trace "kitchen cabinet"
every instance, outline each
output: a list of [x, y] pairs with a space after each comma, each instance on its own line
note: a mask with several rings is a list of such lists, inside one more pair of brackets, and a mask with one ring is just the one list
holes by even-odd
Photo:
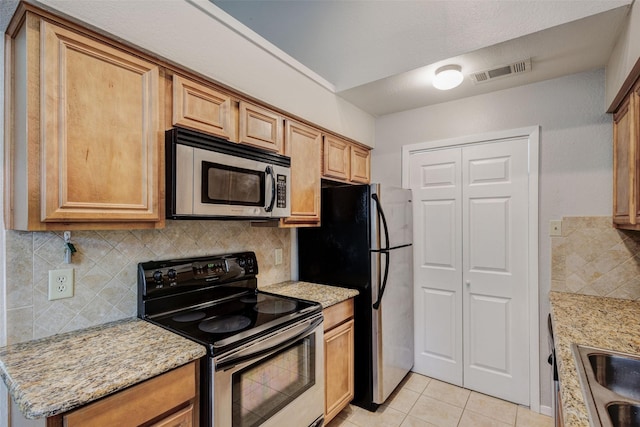
[[622, 102], [620, 106], [614, 114], [613, 121], [613, 168], [614, 172], [613, 179], [614, 186], [613, 197], [613, 222], [615, 227], [623, 229], [640, 230], [640, 81], [638, 81]]
[[163, 101], [160, 89], [160, 68], [155, 64], [124, 50], [92, 33], [63, 24], [27, 11], [23, 20], [14, 20], [7, 31], [6, 90], [7, 119], [5, 129], [6, 214], [9, 228], [25, 230], [126, 228], [156, 228], [164, 226], [164, 209], [161, 200], [164, 196], [164, 165], [162, 124], [160, 113]]
[[233, 139], [234, 131], [232, 126], [231, 103], [231, 96], [221, 92], [212, 87], [174, 74], [173, 79], [173, 125], [200, 131], [218, 136], [225, 139]]
[[285, 146], [284, 155], [291, 157], [291, 216], [282, 220], [281, 226], [288, 227], [311, 226], [319, 226], [320, 222], [321, 165], [321, 131], [293, 120], [285, 120]]
[[340, 138], [325, 135], [323, 139], [323, 177], [325, 178], [355, 183], [370, 183], [370, 151]]
[[199, 422], [197, 391], [197, 360], [188, 364], [104, 398], [80, 408], [47, 419], [47, 427], [102, 426], [134, 426], [145, 425], [157, 427], [186, 427], [197, 426]]
[[266, 108], [255, 105], [241, 100], [239, 103], [239, 143], [247, 144], [278, 153], [283, 153], [283, 126], [284, 120], [281, 115]]
[[354, 307], [352, 298], [324, 309], [324, 343], [325, 365], [325, 424], [329, 423], [339, 412], [347, 406], [354, 396]]

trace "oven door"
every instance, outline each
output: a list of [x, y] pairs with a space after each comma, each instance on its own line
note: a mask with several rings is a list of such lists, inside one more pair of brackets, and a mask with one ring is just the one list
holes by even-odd
[[324, 409], [324, 394], [323, 333], [322, 314], [313, 317], [289, 326], [245, 346], [212, 359], [210, 369], [214, 376], [213, 386], [211, 392], [213, 403], [211, 418], [215, 427], [283, 426], [287, 425], [304, 427], [314, 425], [322, 425]]

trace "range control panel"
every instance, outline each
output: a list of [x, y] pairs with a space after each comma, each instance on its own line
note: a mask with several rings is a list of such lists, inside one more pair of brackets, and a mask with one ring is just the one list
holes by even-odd
[[182, 292], [188, 288], [208, 287], [214, 284], [223, 284], [247, 277], [252, 277], [258, 275], [258, 268], [257, 259], [253, 251], [233, 254], [161, 261], [152, 261], [138, 264], [138, 272], [139, 290], [145, 295], [161, 292], [165, 293], [167, 289], [173, 288]]

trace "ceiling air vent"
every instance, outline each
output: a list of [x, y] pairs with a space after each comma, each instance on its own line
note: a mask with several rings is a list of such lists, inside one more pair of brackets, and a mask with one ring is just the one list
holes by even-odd
[[471, 73], [470, 76], [474, 84], [484, 83], [493, 80], [516, 74], [527, 72], [531, 70], [531, 59], [527, 59], [510, 64], [497, 67], [487, 70]]

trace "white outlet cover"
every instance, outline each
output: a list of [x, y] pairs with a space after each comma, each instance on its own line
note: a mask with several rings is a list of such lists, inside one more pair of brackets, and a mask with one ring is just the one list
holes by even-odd
[[562, 221], [560, 220], [551, 220], [550, 222], [549, 235], [552, 236], [562, 236]]
[[280, 248], [276, 249], [275, 250], [275, 265], [281, 265], [283, 261], [283, 250]]
[[69, 269], [49, 270], [48, 295], [48, 300], [54, 300], [73, 297], [74, 291], [74, 268]]

